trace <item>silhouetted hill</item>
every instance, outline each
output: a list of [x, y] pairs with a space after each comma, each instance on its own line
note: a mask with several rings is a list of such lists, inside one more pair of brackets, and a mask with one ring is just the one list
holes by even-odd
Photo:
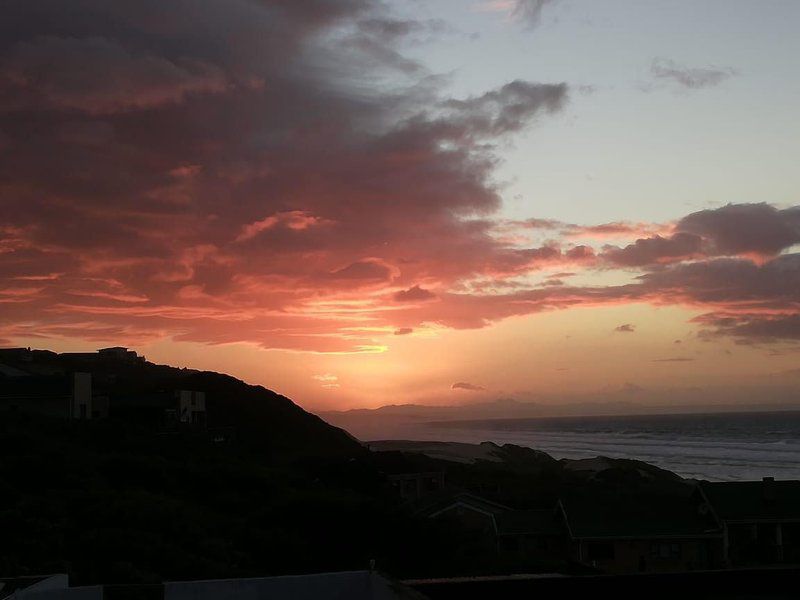
[[[681, 496], [685, 483], [674, 475], [636, 461], [560, 461], [533, 449], [487, 442], [478, 445], [429, 442], [385, 442], [370, 449], [277, 393], [218, 373], [181, 369], [135, 360], [98, 359], [93, 355], [23, 354], [24, 360], [0, 353], [0, 360], [17, 379], [21, 370], [40, 378], [58, 378], [73, 372], [90, 372], [98, 393], [109, 395], [111, 410], [108, 418], [73, 419], [9, 410], [0, 414], [0, 574], [24, 575], [67, 571], [75, 583], [126, 583], [364, 569], [374, 558], [380, 567], [402, 578], [503, 573], [522, 567], [497, 554], [495, 542], [487, 545], [482, 533], [457, 522], [419, 517], [391, 484], [393, 474], [444, 473], [448, 488], [465, 490], [516, 509], [552, 509], [562, 494], [628, 493]], [[204, 391], [209, 429], [189, 423], [169, 429], [114, 413], [115, 400], [141, 402], [154, 396], [172, 401], [179, 390]], [[524, 572], [563, 567], [561, 560], [525, 563]], [[236, 430], [236, 434], [220, 443], [212, 432], [217, 428]], [[0, 376], [0, 385], [10, 385], [11, 376]]]
[[109, 396], [111, 400], [111, 412], [113, 417], [115, 398], [141, 396], [178, 390], [202, 391], [206, 394], [207, 420], [209, 427], [234, 427], [239, 440], [250, 446], [275, 455], [301, 456], [350, 457], [363, 455], [366, 450], [344, 430], [330, 425], [317, 416], [307, 412], [287, 398], [261, 386], [250, 385], [229, 375], [178, 368], [138, 360], [134, 361], [103, 359], [96, 355], [57, 354], [49, 351], [34, 351], [24, 360], [6, 356], [0, 358], [2, 363], [27, 372], [48, 375], [73, 372], [88, 372], [92, 374], [95, 391]]

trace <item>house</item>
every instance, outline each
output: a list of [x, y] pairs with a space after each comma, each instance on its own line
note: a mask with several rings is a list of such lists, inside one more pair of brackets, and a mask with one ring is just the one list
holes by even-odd
[[0, 410], [6, 410], [38, 414], [70, 420], [85, 420], [107, 416], [107, 398], [93, 396], [91, 373], [76, 372], [68, 375], [38, 376], [34, 375], [26, 376], [4, 377], [0, 386]]
[[148, 426], [166, 430], [172, 430], [183, 427], [205, 428], [207, 423], [205, 392], [188, 390], [176, 390], [120, 395], [113, 395], [110, 402], [110, 411], [112, 416], [138, 422]]
[[726, 563], [729, 567], [788, 564], [800, 564], [800, 481], [778, 481], [766, 476], [762, 481], [727, 482], [701, 482], [698, 487], [701, 502], [700, 509], [708, 511], [718, 522], [723, 532], [723, 550]]
[[566, 532], [555, 509], [535, 510], [518, 510], [467, 492], [455, 491], [442, 493], [419, 502], [414, 514], [421, 517], [450, 519], [460, 524], [464, 529], [479, 533], [484, 541], [484, 546], [490, 547], [505, 567], [515, 570], [534, 567], [539, 568], [543, 562], [556, 563], [562, 562], [566, 555]]
[[481, 532], [495, 543], [498, 529], [498, 520], [501, 514], [512, 509], [503, 505], [463, 491], [446, 491], [439, 494], [433, 495], [416, 504], [413, 514], [417, 516], [429, 518], [448, 518], [457, 520], [464, 527]]
[[594, 494], [590, 497], [575, 496], [560, 499], [559, 506], [569, 537], [569, 553], [572, 560], [591, 566], [604, 573], [617, 574], [644, 572], [672, 572], [719, 568], [723, 567], [722, 544], [722, 532], [711, 515], [699, 510], [691, 495]]
[[145, 362], [145, 357], [139, 355], [134, 351], [124, 347], [109, 347], [99, 349], [95, 352], [68, 352], [60, 354], [59, 356], [73, 361], [92, 362], [92, 363], [103, 362], [107, 363], [112, 362], [117, 363], [121, 362], [131, 364]]
[[560, 511], [556, 509], [534, 509], [530, 510], [508, 510], [499, 514], [497, 518], [497, 532], [498, 546], [501, 554], [507, 558], [516, 562], [526, 562], [532, 559], [540, 561], [545, 560], [556, 561], [560, 560], [565, 556], [567, 547], [567, 539], [564, 525], [560, 518]]
[[391, 487], [402, 500], [416, 500], [434, 494], [443, 490], [445, 486], [445, 477], [444, 472], [438, 471], [433, 472], [421, 472], [390, 474], [387, 478]]
[[177, 416], [179, 423], [201, 426], [205, 426], [206, 422], [206, 409], [205, 392], [200, 391], [180, 390], [175, 392], [177, 403], [178, 412]]
[[97, 351], [99, 358], [107, 360], [113, 360], [127, 362], [131, 362], [144, 361], [144, 357], [139, 357], [137, 353], [134, 351], [124, 347], [111, 347], [107, 348], [102, 348]]

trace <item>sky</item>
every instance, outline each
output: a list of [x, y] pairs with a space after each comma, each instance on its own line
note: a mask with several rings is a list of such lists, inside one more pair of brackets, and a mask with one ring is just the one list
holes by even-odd
[[800, 168], [800, 122], [795, 115], [800, 98], [800, 4], [792, 0], [132, 0], [5, 0], [0, 33], [0, 345], [71, 351], [125, 344], [156, 362], [225, 372], [283, 393], [310, 410], [338, 410], [394, 404], [468, 404], [509, 398], [557, 405], [622, 399], [646, 406], [788, 405], [800, 400]]

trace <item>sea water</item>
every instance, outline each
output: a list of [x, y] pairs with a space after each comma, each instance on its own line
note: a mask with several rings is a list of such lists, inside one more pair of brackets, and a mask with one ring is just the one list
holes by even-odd
[[641, 460], [672, 471], [686, 477], [713, 480], [750, 480], [770, 476], [779, 479], [800, 479], [800, 412], [773, 412], [769, 413], [735, 413], [626, 416], [563, 417], [417, 423], [413, 427], [416, 439], [470, 442], [492, 441], [499, 444], [510, 443], [542, 450], [557, 458], [579, 459], [600, 456]]

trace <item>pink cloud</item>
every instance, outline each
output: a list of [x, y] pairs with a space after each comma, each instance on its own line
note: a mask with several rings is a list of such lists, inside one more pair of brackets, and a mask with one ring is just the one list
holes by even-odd
[[[458, 328], [483, 327], [505, 318], [574, 307], [644, 302], [690, 306], [712, 316], [696, 324], [714, 335], [790, 339], [800, 290], [796, 254], [787, 254], [798, 241], [798, 208], [779, 209], [766, 204], [730, 206], [688, 215], [671, 226], [619, 222], [580, 226], [536, 217], [512, 224], [503, 219], [495, 174], [497, 144], [562, 108], [570, 97], [567, 84], [514, 81], [468, 98], [453, 98], [416, 69], [402, 69], [410, 84], [405, 93], [363, 92], [364, 73], [378, 77], [402, 67], [400, 39], [413, 25], [363, 24], [365, 18], [387, 19], [383, 8], [359, 0], [232, 3], [218, 0], [179, 6], [172, 0], [84, 1], [79, 16], [64, 3], [51, 3], [52, 17], [44, 20], [30, 2], [10, 0], [0, 49], [1, 205], [13, 209], [0, 211], [0, 337], [7, 340], [37, 336], [133, 343], [168, 338], [213, 344], [248, 341], [266, 348], [321, 352], [380, 352], [392, 337], [431, 325]], [[568, 273], [588, 273], [619, 268], [631, 280], [625, 285], [565, 285]], [[326, 44], [324, 54], [318, 41], [356, 30], [369, 37], [369, 44]], [[539, 288], [531, 275], [544, 270], [566, 271]], [[538, 228], [554, 238], [546, 243], [527, 240]], [[598, 247], [598, 240], [629, 239], [629, 245]], [[227, 31], [224, 45], [211, 31]], [[338, 68], [309, 68], [310, 63]]]

